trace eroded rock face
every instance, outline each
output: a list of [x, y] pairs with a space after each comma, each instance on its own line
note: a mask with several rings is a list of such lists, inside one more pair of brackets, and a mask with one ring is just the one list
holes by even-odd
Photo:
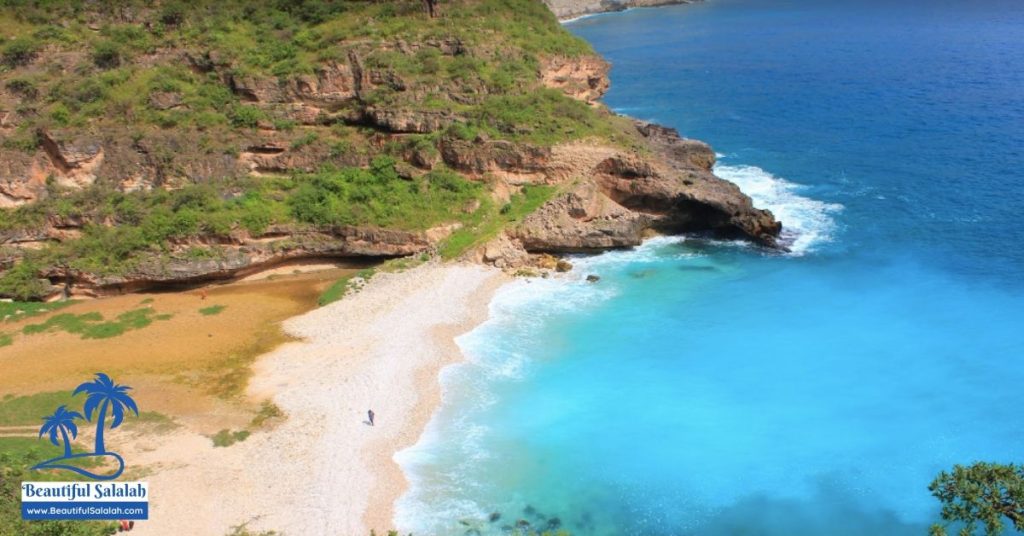
[[650, 216], [626, 209], [601, 192], [595, 183], [580, 183], [570, 191], [555, 198], [524, 219], [523, 223], [509, 233], [529, 252], [578, 252], [635, 246], [641, 243], [643, 231], [651, 225]]
[[578, 100], [593, 103], [607, 92], [610, 84], [608, 73], [610, 66], [608, 62], [597, 56], [568, 57], [560, 56], [552, 56], [544, 59], [541, 66], [541, 79], [545, 86], [561, 90], [566, 94]]
[[[176, 245], [175, 250], [185, 251], [194, 246], [215, 246], [215, 258], [195, 260], [184, 256], [154, 257], [144, 262], [130, 273], [118, 276], [104, 276], [57, 267], [50, 268], [41, 275], [57, 284], [70, 283], [74, 295], [98, 296], [178, 285], [198, 284], [212, 281], [241, 277], [287, 261], [310, 258], [391, 257], [411, 255], [425, 251], [436, 243], [427, 234], [372, 228], [345, 226], [331, 228], [311, 229], [286, 226], [275, 226], [262, 235], [253, 237], [245, 233], [215, 239], [191, 240]], [[63, 288], [55, 285], [54, 292], [59, 292]]]
[[637, 123], [637, 127], [648, 143], [653, 155], [626, 152], [621, 149], [588, 145], [564, 146], [556, 149], [549, 159], [545, 172], [562, 176], [561, 182], [572, 181], [574, 187], [545, 204], [509, 233], [529, 252], [576, 252], [638, 245], [647, 232], [677, 233], [691, 231], [710, 231], [724, 236], [746, 238], [768, 247], [777, 247], [776, 239], [782, 226], [769, 211], [757, 209], [749, 198], [736, 185], [715, 176], [711, 171], [714, 161], [714, 152], [705, 143], [681, 138], [675, 130], [648, 123]]
[[503, 140], [492, 140], [480, 139], [469, 141], [447, 138], [440, 143], [440, 155], [445, 164], [453, 169], [472, 176], [480, 176], [489, 173], [508, 178], [513, 178], [513, 182], [545, 182], [547, 178], [546, 174], [551, 158], [551, 148], [539, 147], [524, 143], [515, 143]]

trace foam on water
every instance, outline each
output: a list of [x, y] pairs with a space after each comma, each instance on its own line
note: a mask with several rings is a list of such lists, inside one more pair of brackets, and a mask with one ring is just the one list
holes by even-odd
[[738, 185], [742, 191], [751, 197], [756, 207], [771, 210], [777, 219], [783, 223], [781, 242], [788, 247], [796, 255], [806, 254], [822, 244], [831, 241], [837, 226], [833, 216], [844, 208], [840, 204], [823, 202], [801, 195], [802, 186], [778, 177], [756, 166], [744, 165], [728, 165], [720, 163], [715, 166], [714, 171], [718, 176]]

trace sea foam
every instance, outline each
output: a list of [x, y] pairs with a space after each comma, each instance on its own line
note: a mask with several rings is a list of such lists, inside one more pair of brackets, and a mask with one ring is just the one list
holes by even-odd
[[775, 216], [784, 225], [780, 239], [796, 255], [802, 255], [815, 250], [819, 245], [831, 241], [837, 227], [833, 215], [842, 210], [843, 206], [839, 204], [820, 201], [801, 195], [804, 186], [780, 178], [756, 166], [748, 165], [730, 165], [718, 163], [714, 169], [715, 174], [739, 186], [743, 192], [751, 197], [756, 207], [771, 210]]

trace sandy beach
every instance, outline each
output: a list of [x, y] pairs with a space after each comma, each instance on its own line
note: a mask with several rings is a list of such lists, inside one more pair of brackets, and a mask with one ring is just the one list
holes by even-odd
[[[245, 524], [249, 530], [273, 530], [286, 534], [367, 535], [371, 528], [384, 533], [391, 527], [393, 503], [407, 486], [402, 472], [392, 458], [395, 452], [414, 444], [440, 400], [439, 370], [462, 357], [453, 339], [486, 319], [489, 298], [507, 278], [498, 271], [474, 265], [426, 265], [404, 272], [378, 274], [363, 291], [285, 322], [285, 331], [303, 340], [286, 344], [257, 360], [247, 394], [254, 399], [271, 399], [288, 417], [278, 424], [229, 447], [216, 448], [208, 436], [184, 431], [138, 439], [127, 457], [131, 466], [149, 466], [154, 472], [141, 478], [151, 483], [151, 520], [139, 524], [133, 532], [144, 535], [223, 535], [234, 526]], [[376, 426], [368, 426], [366, 411], [371, 408], [376, 412]]]

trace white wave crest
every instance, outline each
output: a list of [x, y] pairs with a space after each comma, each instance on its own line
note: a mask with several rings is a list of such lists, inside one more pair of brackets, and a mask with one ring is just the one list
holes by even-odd
[[836, 225], [833, 215], [844, 208], [841, 204], [828, 203], [803, 196], [799, 193], [803, 186], [775, 176], [757, 166], [717, 164], [714, 169], [715, 174], [738, 185], [742, 191], [751, 197], [756, 207], [771, 210], [775, 216], [784, 225], [780, 239], [797, 256], [813, 251], [817, 246], [832, 240]]

